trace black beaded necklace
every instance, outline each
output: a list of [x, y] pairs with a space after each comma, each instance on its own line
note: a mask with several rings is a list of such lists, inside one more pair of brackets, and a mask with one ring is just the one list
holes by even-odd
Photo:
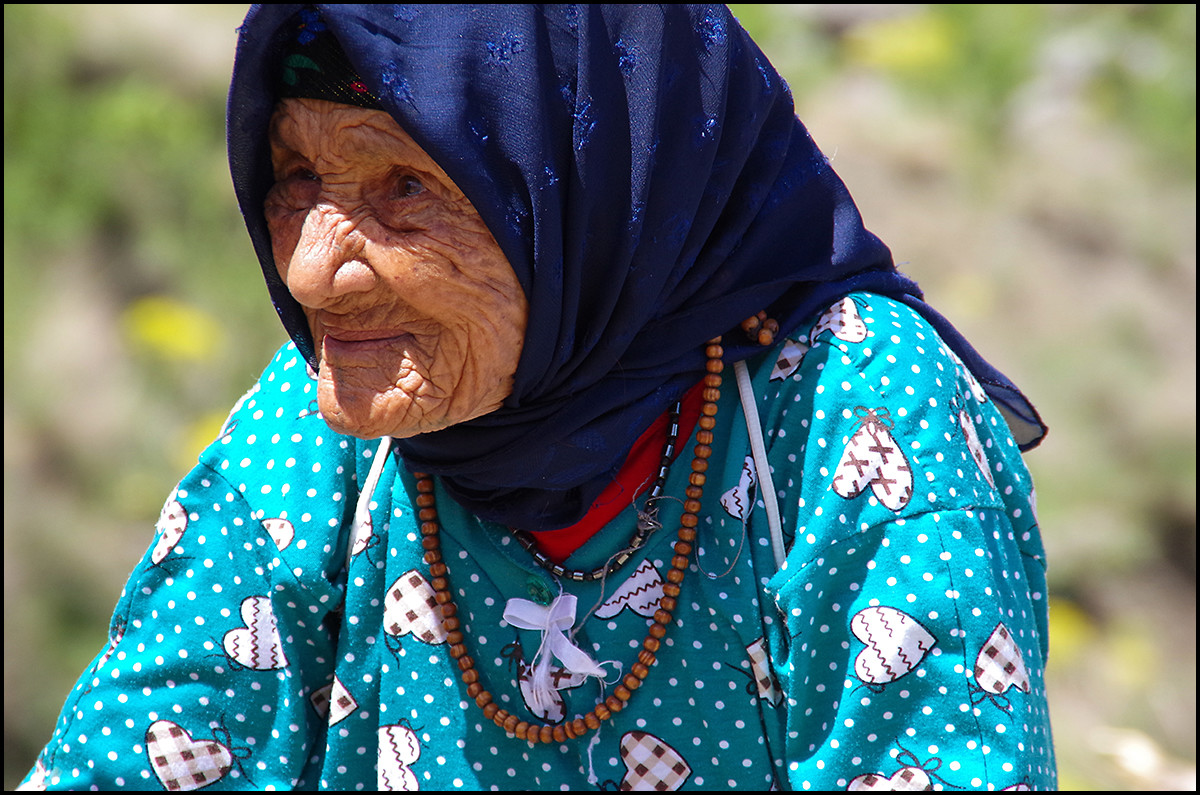
[[669, 434], [664, 446], [656, 479], [644, 504], [644, 509], [638, 512], [637, 529], [627, 545], [604, 564], [590, 571], [568, 569], [550, 559], [539, 550], [531, 534], [526, 531], [513, 529], [513, 536], [532, 557], [537, 564], [557, 577], [579, 582], [602, 580], [622, 567], [646, 542], [655, 530], [662, 526], [657, 517], [658, 512], [657, 501], [661, 496], [670, 467], [675, 457], [675, 446], [678, 440], [680, 416], [682, 405], [678, 400], [669, 412]]

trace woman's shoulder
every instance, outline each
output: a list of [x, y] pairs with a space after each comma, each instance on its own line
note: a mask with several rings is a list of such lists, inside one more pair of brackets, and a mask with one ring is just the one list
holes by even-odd
[[751, 365], [761, 399], [771, 408], [792, 409], [791, 403], [815, 404], [811, 411], [818, 421], [831, 406], [850, 411], [849, 418], [865, 416], [866, 411], [886, 412], [890, 421], [950, 407], [946, 404], [987, 403], [987, 396], [975, 378], [923, 316], [902, 303], [876, 294], [858, 292], [847, 295], [822, 308], [790, 333], [770, 353]]
[[847, 392], [866, 389], [883, 398], [899, 391], [913, 396], [917, 391], [967, 390], [980, 402], [987, 399], [975, 378], [925, 318], [905, 304], [877, 294], [858, 292], [847, 295], [822, 308], [794, 330], [778, 345], [768, 381], [785, 384], [805, 369], [827, 379], [834, 375], [851, 375], [862, 383], [836, 386]]
[[771, 354], [757, 362], [756, 382], [764, 385], [763, 400], [769, 403], [814, 402], [822, 413], [821, 403], [849, 410], [848, 418], [863, 418], [869, 410], [891, 423], [914, 417], [930, 420], [943, 414], [956, 420], [958, 414], [987, 406], [991, 415], [990, 399], [978, 380], [926, 319], [905, 304], [875, 293], [852, 293], [821, 309], [779, 343]]
[[807, 483], [803, 500], [808, 507], [836, 507], [839, 516], [849, 507], [863, 508], [859, 521], [871, 525], [932, 511], [990, 509], [1030, 512], [1032, 485], [1018, 448], [1002, 416], [976, 378], [925, 318], [903, 303], [875, 294], [854, 292], [826, 306], [780, 343], [772, 354], [757, 362], [756, 385], [765, 432], [784, 469], [795, 470], [796, 481]]
[[[332, 477], [339, 482], [354, 475], [355, 439], [331, 431], [321, 416], [317, 400], [317, 383], [308, 365], [293, 343], [289, 341], [278, 349], [257, 381], [233, 406], [217, 437], [200, 456], [200, 462], [246, 493], [252, 488], [266, 495], [264, 488], [277, 488], [286, 493], [296, 488], [292, 481], [327, 480]], [[324, 483], [325, 488], [336, 488], [334, 483]]]

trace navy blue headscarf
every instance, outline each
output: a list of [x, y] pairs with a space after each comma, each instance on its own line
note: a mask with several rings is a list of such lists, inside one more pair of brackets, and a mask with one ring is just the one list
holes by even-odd
[[408, 468], [438, 474], [455, 499], [478, 515], [530, 530], [552, 529], [576, 522], [619, 468], [634, 439], [704, 372], [704, 341], [724, 333], [727, 362], [758, 351], [736, 327], [761, 309], [791, 332], [807, 316], [852, 290], [870, 290], [900, 299], [929, 319], [1006, 411], [1020, 442], [1032, 447], [1045, 432], [1032, 405], [923, 300], [918, 285], [895, 270], [888, 248], [865, 228], [852, 198], [796, 117], [787, 85], [724, 6], [634, 5], [515, 6], [281, 5], [252, 6], [241, 29], [228, 106], [228, 149], [235, 188], [276, 309], [300, 351], [315, 365], [312, 340], [302, 311], [276, 273], [262, 204], [273, 180], [266, 130], [277, 100], [281, 42], [332, 32], [370, 94], [439, 164], [473, 203], [509, 260], [529, 301], [529, 323], [512, 394], [500, 410], [460, 425], [396, 442]]

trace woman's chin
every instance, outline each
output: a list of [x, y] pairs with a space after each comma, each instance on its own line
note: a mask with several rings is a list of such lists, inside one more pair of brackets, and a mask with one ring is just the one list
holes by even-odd
[[365, 440], [377, 439], [386, 436], [397, 438], [405, 438], [438, 429], [444, 426], [436, 425], [427, 426], [391, 423], [376, 417], [357, 417], [352, 414], [334, 410], [328, 412], [322, 408], [322, 415], [330, 428], [337, 433]]
[[352, 390], [338, 389], [322, 380], [318, 387], [318, 404], [322, 416], [331, 429], [337, 433], [367, 440], [390, 436], [394, 438], [406, 438], [442, 427], [435, 422], [428, 422], [426, 417], [418, 415], [412, 410], [411, 401], [392, 396], [392, 403], [400, 402], [406, 405], [381, 405], [381, 395], [377, 393], [361, 396], [354, 395]]
[[[499, 409], [504, 402], [499, 390], [490, 399], [471, 402], [456, 400], [423, 381], [415, 390], [416, 395], [403, 388], [406, 384], [382, 390], [328, 376], [338, 372], [322, 363], [318, 379], [318, 405], [324, 419], [331, 429], [338, 433], [362, 439], [375, 439], [387, 436], [400, 439], [437, 431], [471, 420]], [[510, 381], [504, 384], [504, 395], [512, 389]]]

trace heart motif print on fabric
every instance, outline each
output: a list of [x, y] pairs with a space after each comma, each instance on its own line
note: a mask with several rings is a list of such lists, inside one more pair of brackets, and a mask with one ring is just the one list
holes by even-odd
[[918, 767], [908, 766], [902, 768], [889, 778], [881, 774], [875, 773], [861, 775], [853, 779], [847, 787], [847, 791], [925, 791], [933, 789], [931, 780], [925, 770]]
[[668, 791], [679, 790], [693, 771], [682, 756], [673, 748], [654, 735], [639, 730], [624, 734], [620, 742], [620, 756], [628, 771], [618, 787], [623, 791], [635, 790]]
[[157, 720], [147, 729], [145, 737], [148, 759], [155, 774], [167, 791], [191, 791], [213, 784], [225, 776], [233, 766], [233, 754], [229, 748], [214, 740], [197, 740], [181, 726], [168, 720]]
[[336, 675], [329, 693], [328, 714], [328, 723], [331, 727], [353, 714], [359, 704]]
[[776, 678], [773, 673], [765, 639], [761, 637], [746, 647], [747, 653], [751, 663], [751, 670], [759, 697], [764, 699], [777, 706], [783, 698], [783, 694]]
[[179, 542], [186, 531], [188, 523], [188, 516], [186, 511], [173, 494], [162, 509], [156, 527], [159, 533], [159, 537], [151, 554], [151, 560], [156, 565], [160, 564]]
[[995, 483], [985, 451], [981, 442], [975, 425], [965, 410], [959, 410], [958, 421], [964, 435], [969, 452], [991, 488], [995, 489]]
[[448, 634], [443, 622], [441, 608], [436, 601], [433, 588], [418, 570], [410, 569], [397, 578], [387, 592], [384, 619], [385, 632], [399, 638], [409, 633], [422, 642], [432, 645], [445, 644]]
[[368, 511], [364, 516], [361, 521], [355, 521], [354, 538], [351, 550], [351, 557], [359, 554], [371, 546], [374, 538], [373, 529], [373, 521]]
[[815, 343], [817, 336], [826, 330], [832, 331], [834, 337], [845, 342], [859, 343], [865, 340], [868, 334], [866, 326], [853, 299], [846, 297], [826, 310], [818, 320], [810, 332], [809, 337], [810, 343]]
[[725, 492], [719, 500], [722, 506], [730, 516], [741, 521], [745, 519], [752, 507], [750, 501], [750, 490], [756, 482], [756, 472], [753, 457], [748, 455], [744, 460], [739, 479], [738, 485]]
[[913, 670], [936, 643], [936, 638], [912, 616], [895, 608], [875, 606], [863, 609], [854, 615], [850, 624], [853, 634], [867, 646], [855, 657], [855, 673], [864, 682], [880, 685], [892, 682]]
[[241, 602], [241, 616], [244, 626], [226, 633], [223, 640], [225, 650], [229, 657], [245, 667], [257, 670], [267, 670], [287, 667], [287, 661], [269, 596], [250, 596]]
[[550, 678], [553, 689], [543, 690], [533, 686], [533, 669], [522, 660], [518, 660], [518, 680], [519, 688], [526, 706], [530, 712], [545, 722], [555, 724], [559, 723], [564, 719], [566, 710], [564, 698], [558, 691], [577, 687], [586, 681], [586, 676], [572, 672], [558, 665], [552, 665], [550, 669]]
[[407, 725], [385, 725], [378, 728], [377, 787], [379, 791], [419, 791], [419, 784], [416, 776], [409, 766], [418, 761], [421, 751], [421, 746], [415, 733]]
[[893, 427], [889, 411], [885, 408], [870, 409], [860, 406], [855, 409], [859, 427], [848, 441], [835, 472], [832, 488], [840, 496], [849, 499], [855, 498], [869, 486], [877, 500], [892, 511], [900, 511], [909, 503], [913, 492], [913, 476], [908, 460], [890, 432]]
[[263, 519], [263, 524], [265, 528], [277, 547], [281, 552], [287, 548], [292, 542], [294, 538], [294, 528], [291, 522], [284, 518]]
[[1000, 621], [981, 648], [975, 663], [974, 676], [977, 683], [982, 689], [992, 694], [1001, 695], [1011, 688], [1016, 688], [1028, 693], [1032, 692], [1027, 670], [1020, 650], [1007, 627]]
[[323, 719], [327, 719], [330, 711], [331, 696], [334, 685], [331, 683], [313, 691], [309, 698], [311, 704], [317, 715]]
[[809, 349], [808, 345], [790, 339], [786, 339], [769, 377], [769, 381], [782, 380], [793, 374], [800, 365], [805, 355]]
[[601, 619], [611, 619], [627, 608], [633, 612], [644, 617], [652, 618], [659, 607], [663, 592], [664, 583], [658, 571], [649, 560], [645, 560], [639, 566], [622, 584], [611, 597], [602, 604], [593, 615]]

